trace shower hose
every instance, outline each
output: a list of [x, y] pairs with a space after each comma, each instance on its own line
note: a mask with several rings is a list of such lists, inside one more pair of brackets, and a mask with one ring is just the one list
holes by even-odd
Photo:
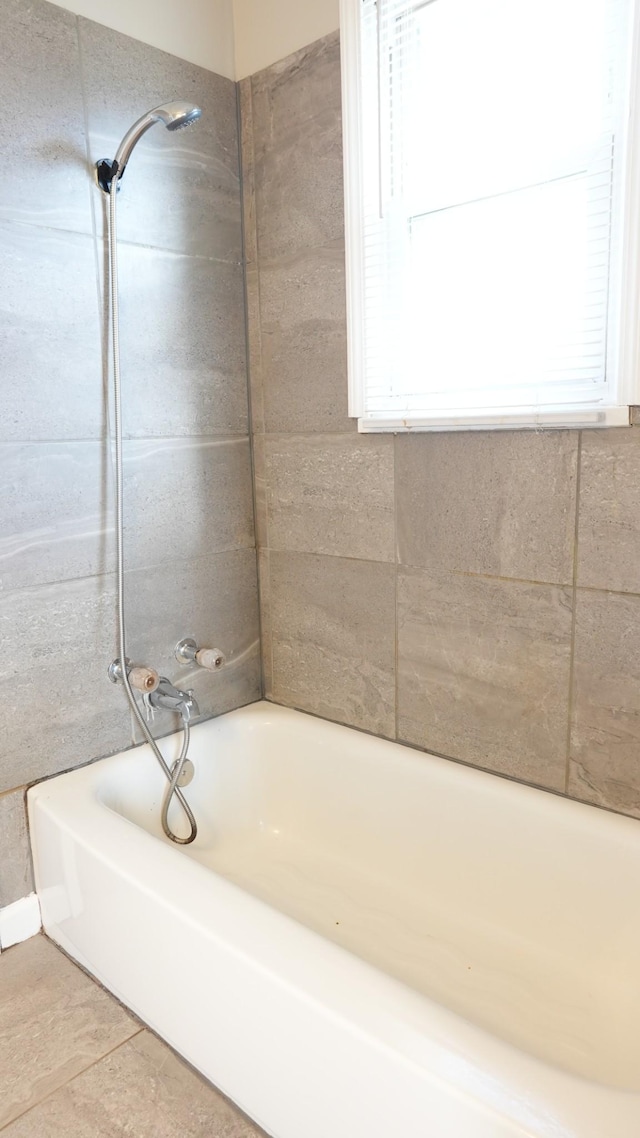
[[[180, 755], [173, 767], [169, 767], [150, 731], [136, 700], [126, 669], [124, 581], [123, 496], [123, 454], [121, 380], [119, 334], [119, 305], [117, 243], [117, 191], [119, 178], [116, 173], [110, 186], [108, 232], [114, 404], [114, 425], [116, 460], [116, 528], [117, 550], [117, 605], [118, 649], [123, 684], [132, 713], [163, 771], [168, 781], [161, 813], [162, 828], [166, 836], [175, 843], [185, 845], [194, 841], [197, 835], [197, 824], [191, 809], [180, 789], [178, 783], [189, 750], [190, 732], [188, 719], [183, 716], [183, 737]], [[168, 819], [169, 808], [174, 797], [178, 800], [186, 817], [190, 831], [187, 837], [179, 837], [171, 829]]]

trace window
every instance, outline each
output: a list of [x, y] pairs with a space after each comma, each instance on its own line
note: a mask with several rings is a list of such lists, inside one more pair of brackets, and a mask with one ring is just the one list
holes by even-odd
[[350, 411], [363, 431], [553, 426], [593, 426], [629, 423], [628, 405], [636, 402], [637, 331], [640, 181], [633, 147], [637, 32], [634, 0], [345, 0], [341, 0], [345, 130]]

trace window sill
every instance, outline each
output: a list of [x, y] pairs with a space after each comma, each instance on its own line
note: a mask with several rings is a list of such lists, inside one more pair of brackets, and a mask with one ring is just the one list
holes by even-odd
[[432, 431], [449, 432], [454, 431], [581, 429], [629, 426], [631, 422], [638, 422], [637, 414], [632, 416], [630, 406], [625, 406], [588, 411], [554, 411], [535, 413], [462, 416], [402, 417], [385, 418], [374, 416], [358, 418], [358, 432], [363, 433], [403, 433]]

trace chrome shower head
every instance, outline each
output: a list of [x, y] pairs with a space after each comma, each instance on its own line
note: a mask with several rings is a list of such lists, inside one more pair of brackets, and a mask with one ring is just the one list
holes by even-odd
[[178, 100], [163, 105], [148, 113], [155, 116], [164, 123], [168, 130], [172, 131], [193, 125], [203, 114], [200, 108], [185, 101]]
[[109, 193], [114, 179], [119, 183], [133, 149], [144, 133], [157, 122], [162, 122], [168, 130], [173, 131], [192, 125], [202, 116], [201, 108], [186, 101], [176, 100], [159, 106], [149, 111], [133, 124], [122, 139], [113, 160], [105, 159], [99, 161], [96, 165], [98, 184], [104, 192]]

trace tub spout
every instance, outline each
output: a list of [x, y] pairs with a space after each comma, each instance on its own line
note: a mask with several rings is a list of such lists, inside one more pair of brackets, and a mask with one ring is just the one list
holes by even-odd
[[200, 714], [197, 702], [192, 691], [185, 691], [178, 689], [165, 677], [160, 677], [159, 683], [156, 689], [147, 696], [148, 702], [153, 708], [169, 710], [179, 713], [182, 717], [183, 721], [188, 722]]

